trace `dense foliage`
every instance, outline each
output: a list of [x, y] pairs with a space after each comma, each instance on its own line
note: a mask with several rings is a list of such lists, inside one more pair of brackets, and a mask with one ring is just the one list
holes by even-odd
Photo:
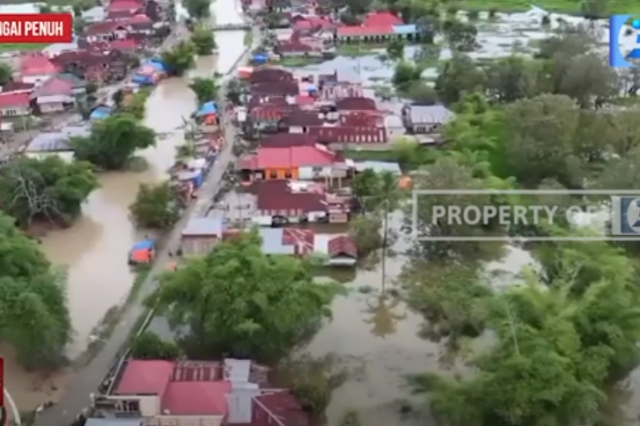
[[182, 41], [172, 49], [163, 52], [161, 56], [162, 60], [172, 75], [181, 76], [195, 65], [195, 61], [196, 49], [194, 45], [191, 41]]
[[81, 162], [68, 162], [56, 156], [49, 156], [42, 160], [34, 159], [25, 157], [12, 161], [0, 169], [0, 197], [3, 201], [0, 209], [15, 218], [21, 226], [28, 228], [34, 220], [48, 220], [62, 224], [68, 224], [81, 213], [81, 204], [98, 185], [96, 177], [91, 168], [90, 164]]
[[33, 241], [28, 239], [15, 227], [13, 219], [0, 213], [0, 335], [16, 348], [19, 362], [28, 368], [58, 368], [64, 360], [65, 345], [70, 341], [72, 332], [67, 305], [64, 274], [53, 270], [47, 260]]
[[179, 332], [184, 333], [184, 344], [187, 354], [191, 357], [208, 359], [215, 354], [266, 361], [278, 360], [315, 331], [321, 320], [330, 314], [327, 308], [336, 290], [332, 285], [313, 283], [309, 266], [302, 260], [288, 256], [268, 256], [262, 252], [260, 238], [254, 231], [220, 243], [207, 256], [190, 259], [185, 266], [164, 276], [155, 299], [159, 307], [164, 310], [170, 322]]
[[134, 339], [131, 345], [131, 356], [135, 359], [146, 359], [155, 360], [159, 359], [166, 360], [175, 360], [179, 357], [180, 353], [179, 349], [174, 342], [161, 339], [157, 334], [149, 331], [145, 331]]
[[190, 85], [190, 87], [196, 95], [199, 103], [202, 104], [211, 101], [216, 101], [218, 94], [220, 88], [216, 79], [212, 77], [212, 78], [195, 77]]
[[[428, 392], [429, 408], [443, 426], [506, 426], [602, 424], [608, 414], [610, 387], [640, 364], [637, 346], [640, 336], [640, 298], [636, 267], [637, 244], [630, 242], [529, 242], [524, 244], [539, 266], [522, 272], [518, 286], [487, 273], [486, 262], [501, 260], [511, 248], [499, 241], [442, 241], [426, 240], [412, 242], [402, 281], [408, 303], [425, 316], [424, 337], [443, 342], [451, 355], [461, 357], [475, 368], [475, 373], [456, 380], [430, 373], [412, 379], [417, 392]], [[437, 98], [458, 113], [441, 131], [444, 144], [435, 151], [406, 143], [394, 148], [393, 154], [412, 174], [414, 188], [428, 190], [473, 189], [630, 189], [637, 185], [640, 138], [636, 109], [600, 108], [603, 104], [618, 102], [615, 95], [625, 83], [591, 50], [591, 40], [582, 30], [574, 30], [543, 41], [535, 58], [509, 57], [481, 66], [460, 53], [444, 64], [435, 86]], [[419, 236], [464, 237], [593, 235], [603, 228], [580, 228], [566, 219], [507, 228], [492, 219], [477, 225], [458, 223], [432, 216], [433, 206], [520, 205], [530, 203], [557, 205], [560, 209], [584, 203], [584, 199], [565, 195], [548, 200], [492, 194], [456, 195], [442, 193], [417, 198], [417, 232]], [[415, 64], [399, 64], [395, 79], [396, 86], [419, 80]], [[483, 339], [483, 351], [469, 351], [469, 339]], [[355, 192], [362, 192], [370, 176], [354, 181]]]
[[210, 13], [210, 6], [211, 2], [208, 0], [186, 0], [184, 4], [188, 12], [190, 17], [197, 19], [200, 19], [208, 17]]
[[200, 26], [195, 29], [191, 36], [191, 41], [195, 47], [195, 50], [198, 55], [211, 55], [217, 47], [212, 29], [208, 27], [204, 26]]
[[72, 138], [72, 145], [75, 151], [76, 158], [87, 161], [102, 169], [109, 170], [118, 170], [124, 168], [135, 152], [155, 145], [155, 132], [141, 124], [135, 117], [127, 113], [119, 113], [111, 116], [93, 125], [91, 134], [87, 137]]
[[179, 211], [174, 191], [169, 182], [165, 182], [155, 185], [141, 184], [134, 202], [130, 207], [130, 212], [136, 224], [141, 228], [163, 230], [169, 229], [175, 224], [179, 217]]

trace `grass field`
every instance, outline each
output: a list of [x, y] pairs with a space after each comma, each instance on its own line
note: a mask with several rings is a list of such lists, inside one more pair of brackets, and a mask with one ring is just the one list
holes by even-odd
[[[503, 12], [511, 12], [526, 11], [533, 5], [552, 12], [557, 12], [571, 14], [579, 14], [581, 9], [581, 0], [539, 0], [535, 1], [519, 0], [460, 0], [447, 2], [446, 6], [456, 5], [462, 10], [467, 10], [471, 9], [483, 11], [487, 11], [493, 9]], [[609, 0], [610, 12], [616, 14], [640, 14], [640, 2], [628, 0]]]
[[0, 53], [16, 51], [35, 51], [40, 50], [50, 45], [48, 44], [36, 44], [14, 43], [2, 43], [0, 46]]

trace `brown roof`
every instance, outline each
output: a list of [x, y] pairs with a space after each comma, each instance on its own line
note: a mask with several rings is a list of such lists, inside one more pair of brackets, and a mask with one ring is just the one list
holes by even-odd
[[250, 93], [253, 95], [269, 95], [292, 96], [299, 94], [299, 89], [298, 84], [294, 81], [277, 81], [273, 82], [263, 82], [250, 85]]
[[289, 105], [285, 96], [274, 95], [276, 96], [252, 96], [249, 101], [248, 108], [264, 105], [270, 105], [285, 106]]
[[281, 120], [281, 124], [285, 126], [299, 126], [303, 127], [316, 126], [321, 126], [324, 122], [319, 116], [318, 111], [304, 111], [300, 110], [292, 113], [286, 116]]
[[389, 140], [385, 127], [361, 127], [339, 126], [316, 126], [308, 128], [308, 134], [317, 138], [320, 143], [357, 143], [361, 144], [376, 143], [385, 143]]
[[326, 197], [324, 192], [299, 192], [297, 193], [291, 192], [288, 182], [284, 181], [265, 181], [252, 185], [257, 198], [257, 209], [270, 211], [279, 210], [300, 210], [304, 212], [319, 211], [323, 211], [327, 209]]
[[313, 146], [318, 142], [315, 138], [307, 134], [295, 133], [275, 133], [277, 134], [268, 135], [260, 139], [259, 144], [264, 147], [281, 147], [304, 146]]
[[253, 83], [278, 82], [287, 81], [293, 81], [294, 79], [292, 73], [283, 69], [275, 68], [256, 69], [251, 75], [250, 78], [250, 82]]
[[283, 426], [308, 426], [310, 422], [308, 417], [295, 397], [287, 391], [275, 391], [271, 393], [265, 393], [254, 398], [254, 401], [269, 414], [274, 421], [273, 423]]
[[33, 90], [35, 86], [34, 84], [20, 82], [14, 81], [10, 81], [5, 84], [6, 85], [1, 86], [1, 92], [4, 93], [15, 91], [24, 91]]
[[361, 97], [347, 97], [336, 101], [336, 108], [339, 110], [377, 110], [376, 105], [374, 100], [369, 98]]

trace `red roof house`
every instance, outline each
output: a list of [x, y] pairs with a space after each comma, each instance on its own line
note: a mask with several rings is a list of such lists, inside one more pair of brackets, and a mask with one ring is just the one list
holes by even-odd
[[22, 92], [16, 92], [0, 93], [0, 116], [8, 116], [8, 117], [30, 115], [30, 92], [20, 91]]
[[340, 144], [348, 143], [349, 144], [362, 144], [385, 143], [389, 140], [385, 127], [363, 127], [341, 126], [326, 126], [324, 127], [311, 127], [307, 130], [309, 135], [316, 138], [320, 143], [325, 144], [335, 143]]
[[[114, 385], [112, 401], [116, 402], [127, 395], [129, 403], [126, 407], [111, 403], [110, 408], [115, 411], [116, 417], [119, 413], [149, 417], [157, 419], [167, 415], [178, 418], [178, 422], [194, 421], [200, 423], [205, 420], [211, 421], [216, 417], [227, 424], [242, 424], [246, 426], [265, 426], [269, 424], [285, 426], [305, 426], [309, 423], [300, 407], [295, 399], [287, 399], [288, 391], [279, 389], [262, 390], [261, 387], [266, 387], [266, 369], [255, 366], [249, 361], [235, 360], [225, 360], [224, 363], [215, 362], [144, 360], [128, 360]], [[145, 405], [143, 414], [141, 404], [132, 404], [138, 396], [157, 398], [157, 404]], [[291, 407], [290, 417], [276, 417], [285, 413], [278, 408]], [[234, 390], [233, 382], [241, 383], [240, 392]], [[103, 403], [109, 401], [110, 395], [97, 398]], [[282, 397], [273, 399], [272, 395], [281, 393]], [[294, 420], [302, 423], [290, 423], [287, 418]]]
[[21, 58], [19, 72], [23, 83], [34, 83], [41, 82], [58, 73], [59, 71], [58, 67], [53, 64], [47, 57], [39, 53], [26, 54]]
[[244, 170], [294, 169], [302, 167], [316, 167], [331, 166], [340, 161], [335, 153], [320, 145], [313, 146], [268, 147], [259, 148], [257, 154], [241, 158], [238, 162], [237, 168]]
[[282, 147], [305, 146], [314, 146], [319, 142], [315, 139], [307, 134], [295, 133], [275, 133], [277, 134], [267, 135], [258, 140], [261, 147]]
[[400, 18], [393, 14], [389, 12], [379, 11], [381, 12], [373, 12], [369, 13], [364, 17], [363, 22], [363, 26], [367, 27], [386, 26], [404, 25], [404, 22]]

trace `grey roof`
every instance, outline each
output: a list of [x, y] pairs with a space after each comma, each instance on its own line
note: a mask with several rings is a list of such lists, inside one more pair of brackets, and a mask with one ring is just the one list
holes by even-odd
[[191, 219], [183, 230], [182, 233], [183, 236], [197, 236], [208, 235], [222, 237], [224, 227], [222, 218], [218, 217], [214, 217], [212, 218], [199, 218]]
[[42, 51], [52, 54], [61, 52], [66, 51], [72, 51], [78, 49], [78, 45], [74, 36], [74, 41], [67, 43], [55, 43], [48, 46], [42, 49]]
[[415, 124], [443, 124], [454, 118], [455, 114], [442, 105], [432, 105], [428, 106], [422, 105], [412, 105], [409, 107], [410, 119]]
[[393, 162], [373, 161], [364, 161], [360, 162], [355, 162], [355, 169], [358, 171], [362, 171], [368, 169], [370, 169], [376, 172], [390, 172], [397, 175], [401, 175], [401, 169], [398, 163]]
[[143, 418], [88, 418], [86, 421], [85, 426], [141, 426]]
[[292, 255], [295, 251], [295, 247], [292, 245], [283, 245], [283, 229], [279, 228], [260, 228], [259, 233], [262, 239], [262, 245], [261, 249], [263, 253], [277, 255]]
[[55, 133], [42, 133], [34, 137], [29, 143], [26, 149], [27, 152], [36, 152], [59, 151], [66, 151], [71, 150], [69, 142], [69, 137], [59, 131]]
[[97, 6], [82, 12], [82, 19], [86, 21], [91, 22], [102, 21], [106, 19], [107, 14], [104, 8], [100, 6]]

